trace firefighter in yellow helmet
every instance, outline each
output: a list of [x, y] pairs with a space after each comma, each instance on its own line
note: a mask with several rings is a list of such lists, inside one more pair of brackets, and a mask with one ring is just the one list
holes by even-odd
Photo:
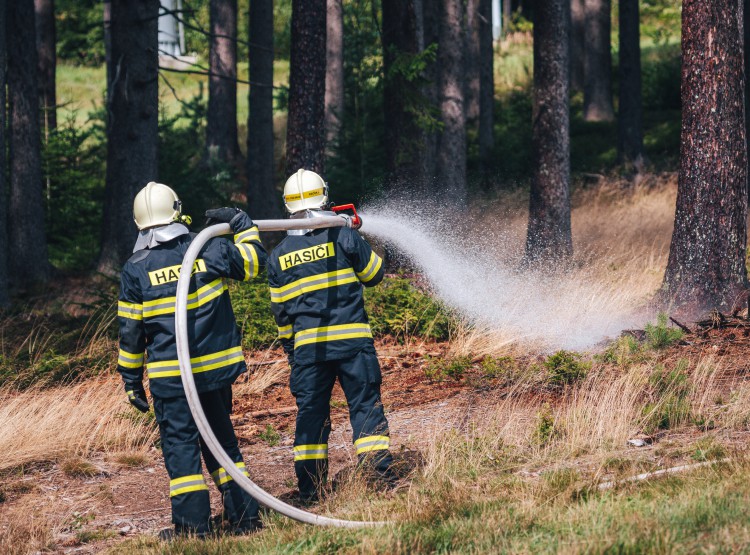
[[[212, 531], [208, 488], [202, 475], [201, 455], [222, 496], [224, 510], [222, 527], [233, 533], [249, 532], [260, 528], [257, 502], [239, 487], [215, 459], [202, 440], [191, 414], [181, 382], [175, 339], [175, 295], [182, 260], [194, 236], [184, 224], [190, 220], [181, 213], [181, 203], [176, 193], [164, 184], [150, 182], [135, 196], [133, 213], [139, 232], [132, 256], [123, 267], [118, 308], [120, 334], [118, 366], [130, 402], [140, 411], [146, 412], [150, 409], [143, 383], [145, 361], [164, 458], [170, 481], [169, 488], [174, 528], [163, 530], [159, 537], [169, 540], [176, 535], [204, 536]], [[234, 208], [222, 208], [205, 213], [214, 220], [228, 222], [234, 233], [233, 240], [217, 237], [206, 244], [195, 262], [188, 298], [188, 324], [195, 381], [206, 415], [221, 444], [240, 469], [245, 467], [230, 419], [232, 400], [231, 385], [246, 368], [239, 333], [233, 313], [225, 279], [249, 280], [256, 276], [267, 258], [257, 228], [246, 213]]]
[[[301, 500], [308, 503], [317, 500], [327, 478], [328, 462], [328, 439], [330, 431], [330, 397], [337, 378], [347, 398], [355, 448], [361, 463], [375, 470], [376, 476], [388, 483], [393, 481], [389, 433], [380, 394], [381, 373], [363, 300], [362, 288], [378, 285], [384, 274], [382, 261], [355, 229], [341, 228], [289, 231], [287, 237], [270, 253], [267, 265], [273, 313], [277, 322], [279, 336], [291, 367], [290, 386], [298, 407], [293, 453]], [[328, 211], [328, 186], [316, 172], [300, 169], [287, 180], [284, 189], [284, 203], [292, 218], [313, 218], [334, 213]]]

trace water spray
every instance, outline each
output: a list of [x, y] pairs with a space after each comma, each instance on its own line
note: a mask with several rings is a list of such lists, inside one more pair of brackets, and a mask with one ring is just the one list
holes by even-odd
[[[351, 528], [362, 528], [382, 525], [386, 522], [362, 521], [352, 521], [327, 517], [308, 512], [283, 502], [264, 490], [256, 484], [237, 467], [218, 441], [205, 416], [195, 384], [190, 357], [190, 348], [187, 327], [187, 299], [190, 283], [191, 272], [196, 259], [204, 245], [212, 238], [230, 233], [230, 225], [223, 223], [208, 227], [199, 233], [192, 241], [184, 257], [177, 286], [175, 309], [176, 344], [182, 383], [191, 412], [202, 437], [211, 452], [219, 463], [238, 485], [262, 505], [294, 520], [312, 525]], [[260, 231], [280, 231], [300, 229], [313, 229], [335, 227], [347, 227], [358, 228], [363, 224], [352, 204], [331, 209], [339, 215], [302, 219], [258, 220], [254, 222]]]

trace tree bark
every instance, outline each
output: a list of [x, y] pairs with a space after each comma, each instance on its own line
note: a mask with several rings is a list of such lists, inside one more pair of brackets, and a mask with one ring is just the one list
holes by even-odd
[[343, 17], [343, 0], [327, 0], [327, 39], [326, 62], [325, 105], [325, 119], [326, 139], [329, 146], [335, 145], [338, 140], [344, 106], [344, 40]]
[[111, 50], [111, 0], [103, 0], [103, 37], [105, 49], [106, 83], [107, 105], [109, 105], [109, 97], [108, 97], [113, 81], [113, 71], [114, 65], [112, 61]]
[[438, 139], [437, 152], [437, 178], [433, 187], [435, 196], [455, 204], [462, 205], [466, 203], [466, 121], [464, 109], [464, 91], [463, 22], [464, 12], [462, 0], [441, 0], [442, 13], [439, 22], [439, 35], [438, 58], [440, 106], [441, 119], [443, 127]]
[[302, 168], [322, 174], [324, 170], [325, 134], [324, 115], [324, 105], [326, 70], [326, 0], [292, 0], [292, 7], [289, 99], [287, 133], [286, 174], [289, 175], [298, 169]]
[[35, 0], [36, 24], [36, 44], [38, 59], [38, 77], [40, 106], [42, 110], [42, 123], [45, 138], [56, 126], [57, 122], [56, 115], [56, 34], [54, 14], [54, 0]]
[[138, 191], [149, 182], [158, 180], [158, 22], [159, 0], [112, 0], [111, 39], [112, 43], [113, 81], [108, 95], [109, 99], [107, 130], [107, 163], [102, 244], [98, 267], [99, 271], [109, 274], [117, 273], [121, 265], [130, 255], [138, 233], [132, 215], [133, 200]]
[[620, 0], [619, 13], [620, 30], [619, 89], [618, 154], [620, 161], [632, 165], [638, 174], [643, 172], [645, 163], [643, 144], [641, 67], [638, 0]]
[[479, 140], [479, 154], [482, 173], [486, 176], [492, 166], [494, 145], [494, 55], [492, 31], [492, 0], [479, 0], [480, 67]]
[[585, 0], [571, 0], [571, 20], [570, 43], [571, 52], [570, 57], [570, 70], [571, 90], [577, 92], [582, 92], [584, 89], [584, 63], [586, 47], [585, 32], [586, 11], [585, 6]]
[[280, 214], [279, 194], [274, 187], [274, 147], [273, 110], [273, 63], [274, 59], [273, 14], [273, 0], [254, 0], [250, 3], [249, 24], [249, 80], [253, 83], [249, 90], [249, 105], [247, 146], [248, 208], [253, 216], [259, 218], [271, 218]]
[[211, 36], [209, 40], [209, 91], [206, 132], [206, 140], [207, 156], [209, 160], [215, 159], [224, 162], [236, 162], [240, 156], [237, 135], [237, 42], [237, 0], [210, 0], [209, 4]]
[[664, 292], [669, 299], [689, 311], [731, 307], [745, 291], [746, 285], [747, 152], [745, 131], [743, 57], [742, 0], [718, 0], [714, 2], [699, 0], [684, 0], [682, 19], [682, 104], [681, 159], [675, 222], [667, 268], [664, 279]]
[[612, 97], [612, 68], [611, 45], [611, 0], [585, 0], [586, 15], [585, 22], [585, 35], [586, 45], [584, 59], [584, 120], [589, 121], [614, 121], [614, 111]]
[[[744, 0], [743, 5], [744, 13], [743, 17], [744, 37], [744, 60], [745, 82], [745, 94], [744, 92], [745, 106], [746, 136], [746, 140], [750, 140], [750, 88], [748, 85], [748, 78], [750, 78], [750, 0]], [[748, 197], [750, 203], [750, 166], [748, 172]], [[750, 153], [748, 163], [750, 164]]]
[[387, 176], [385, 181], [387, 189], [407, 188], [413, 185], [419, 174], [419, 163], [421, 140], [421, 132], [414, 115], [407, 105], [407, 97], [413, 97], [415, 93], [411, 90], [416, 84], [409, 82], [404, 74], [395, 69], [397, 63], [412, 58], [420, 53], [417, 6], [413, 0], [382, 0], [382, 37], [385, 80], [383, 94], [385, 129], [385, 144]]
[[49, 270], [44, 221], [45, 217], [42, 182], [40, 119], [39, 115], [34, 5], [33, 0], [14, 0], [8, 3], [8, 29], [14, 29], [13, 39], [8, 42], [9, 157], [10, 183], [9, 226], [10, 260], [10, 278], [13, 284], [24, 286], [45, 283], [49, 277]]
[[465, 54], [464, 58], [465, 84], [464, 94], [465, 98], [465, 113], [467, 124], [473, 128], [478, 122], [480, 95], [480, 28], [481, 20], [479, 12], [480, 0], [466, 0], [466, 11], [464, 39], [465, 43]]
[[[433, 45], [439, 45], [439, 25], [441, 8], [440, 1], [434, 0], [423, 0], [421, 10], [417, 9], [418, 19], [418, 26], [421, 32], [422, 46], [423, 50]], [[431, 129], [424, 129], [422, 133], [422, 148], [420, 164], [421, 168], [420, 187], [427, 187], [434, 182], [437, 172], [437, 161], [438, 133]], [[440, 111], [439, 98], [439, 60], [435, 62], [428, 64], [424, 72], [425, 85], [421, 88], [425, 103], [438, 115]]]
[[533, 83], [534, 90], [532, 136], [533, 173], [531, 186], [529, 220], [526, 247], [526, 262], [533, 264], [565, 259], [572, 254], [569, 183], [570, 177], [569, 108], [569, 46], [570, 0], [538, 0], [535, 6], [534, 36], [533, 43], [534, 74]]
[[10, 299], [8, 273], [9, 253], [7, 228], [8, 216], [7, 164], [6, 149], [6, 96], [7, 74], [7, 28], [6, 24], [7, 6], [7, 0], [0, 0], [0, 307], [8, 306]]

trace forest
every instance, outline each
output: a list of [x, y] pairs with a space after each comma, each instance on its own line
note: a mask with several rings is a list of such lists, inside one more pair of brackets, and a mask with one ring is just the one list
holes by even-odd
[[[0, 0], [0, 249], [0, 465], [0, 553], [332, 553], [743, 552], [750, 543], [747, 441], [750, 430], [748, 235], [750, 7], [737, 0], [9, 0]], [[127, 401], [117, 369], [120, 273], [138, 237], [133, 208], [134, 196], [151, 180], [173, 187], [196, 232], [206, 227], [205, 210], [226, 206], [242, 208], [256, 221], [287, 217], [282, 193], [286, 180], [301, 167], [323, 176], [334, 204], [354, 204], [362, 217], [361, 234], [384, 260], [384, 282], [363, 292], [382, 375], [382, 406], [390, 424], [391, 450], [401, 477], [396, 488], [382, 492], [364, 479], [352, 451], [347, 397], [337, 384], [330, 402], [330, 490], [307, 511], [323, 517], [388, 523], [365, 529], [309, 526], [262, 508], [263, 530], [254, 534], [161, 542], [155, 534], [170, 523], [170, 482], [155, 412], [138, 413]], [[275, 497], [293, 505], [296, 401], [264, 270], [256, 280], [227, 284], [248, 370], [234, 383], [231, 420], [251, 479]], [[269, 252], [284, 237], [278, 231], [260, 234]], [[210, 484], [214, 512], [222, 510]]]

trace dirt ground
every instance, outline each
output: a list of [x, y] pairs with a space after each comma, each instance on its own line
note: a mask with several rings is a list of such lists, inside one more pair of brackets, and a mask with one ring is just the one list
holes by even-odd
[[[5, 501], [0, 503], [0, 528], [11, 527], [18, 516], [58, 523], [50, 550], [54, 553], [96, 553], [128, 537], [143, 534], [153, 534], [170, 525], [168, 478], [158, 449], [152, 448], [143, 463], [133, 469], [104, 454], [91, 461], [97, 469], [97, 475], [85, 478], [70, 478], [56, 464], [23, 469], [23, 474], [2, 479]], [[445, 429], [463, 429], [505, 393], [501, 384], [472, 379], [471, 371], [460, 379], [448, 379], [437, 383], [426, 378], [424, 367], [429, 357], [441, 356], [448, 345], [431, 344], [406, 347], [387, 342], [377, 344], [383, 375], [383, 400], [390, 426], [393, 451], [397, 453], [404, 448], [418, 451]], [[291, 496], [295, 486], [291, 451], [296, 410], [288, 386], [288, 369], [280, 351], [247, 354], [250, 375], [235, 386], [234, 423], [251, 477], [262, 487], [276, 496]], [[710, 353], [720, 358], [728, 380], [744, 379], [750, 372], [750, 333], [745, 328], [713, 330], [687, 335], [681, 344], [673, 347], [665, 355], [665, 360], [684, 358], [696, 360]], [[336, 386], [331, 404], [332, 432], [329, 445], [331, 476], [353, 464], [355, 459], [343, 392]], [[691, 442], [692, 432], [681, 432], [646, 445], [636, 454], [652, 468], [679, 462], [679, 450], [669, 450], [669, 444], [682, 445]], [[739, 446], [747, 444], [747, 434], [735, 433], [725, 439]], [[214, 513], [219, 511], [217, 492], [209, 479]], [[586, 459], [571, 463], [589, 472]], [[531, 478], [539, 474], [539, 469], [518, 473]], [[623, 453], [633, 456], [635, 447], [623, 445]]]

